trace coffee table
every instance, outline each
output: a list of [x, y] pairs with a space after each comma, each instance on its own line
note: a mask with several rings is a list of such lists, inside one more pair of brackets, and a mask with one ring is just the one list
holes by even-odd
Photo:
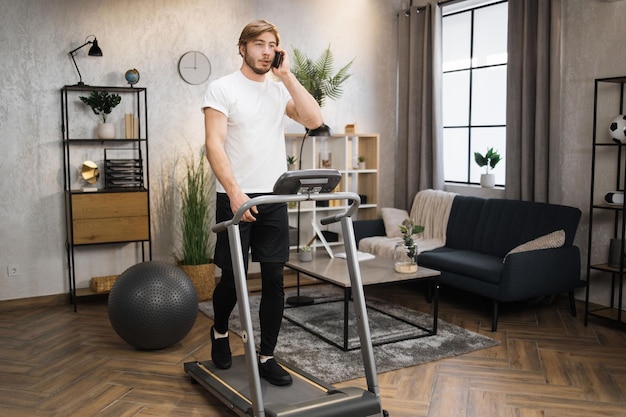
[[[348, 348], [348, 335], [349, 303], [351, 296], [351, 284], [346, 260], [341, 258], [330, 258], [324, 251], [316, 251], [312, 261], [299, 261], [297, 253], [292, 253], [286, 266], [291, 269], [343, 289], [343, 315], [343, 344], [339, 344], [327, 338], [303, 324], [290, 321], [312, 333], [329, 343], [345, 351], [356, 349], [360, 347]], [[382, 313], [418, 328], [425, 332], [420, 335], [405, 337], [383, 342], [387, 343], [416, 338], [437, 335], [439, 283], [440, 272], [420, 266], [416, 273], [398, 273], [394, 272], [393, 259], [378, 256], [375, 258], [359, 262], [362, 283], [364, 287], [384, 284], [422, 280], [426, 279], [432, 283], [433, 321], [432, 329], [425, 328], [383, 311], [377, 310]]]

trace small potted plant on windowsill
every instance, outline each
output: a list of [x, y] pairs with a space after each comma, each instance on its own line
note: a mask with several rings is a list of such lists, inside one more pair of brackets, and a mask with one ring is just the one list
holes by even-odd
[[113, 109], [121, 102], [121, 97], [117, 94], [111, 94], [106, 91], [92, 91], [89, 97], [79, 96], [81, 101], [91, 107], [92, 110], [102, 121], [97, 130], [97, 134], [100, 139], [113, 139], [115, 136], [115, 132], [114, 125], [110, 123], [107, 123], [107, 115], [111, 113]]
[[495, 175], [489, 172], [489, 168], [494, 169], [498, 163], [502, 159], [498, 152], [493, 150], [493, 146], [487, 150], [485, 155], [480, 154], [479, 152], [475, 152], [474, 155], [475, 161], [479, 167], [486, 167], [485, 173], [481, 175], [480, 183], [482, 187], [487, 188], [493, 188], [495, 185]]

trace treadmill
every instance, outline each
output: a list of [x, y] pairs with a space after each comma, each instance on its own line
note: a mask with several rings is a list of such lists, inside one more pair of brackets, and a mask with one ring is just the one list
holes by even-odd
[[[384, 416], [389, 415], [382, 408], [369, 326], [352, 222], [352, 216], [357, 210], [361, 200], [358, 194], [350, 192], [331, 192], [341, 180], [341, 172], [330, 169], [307, 169], [285, 172], [275, 184], [273, 194], [253, 198], [240, 207], [232, 219], [213, 226], [213, 232], [227, 231], [232, 259], [245, 354], [233, 357], [233, 363], [230, 369], [219, 369], [209, 360], [184, 363], [184, 369], [193, 384], [197, 382], [241, 417], [330, 417], [334, 416], [349, 417]], [[367, 390], [355, 387], [350, 387], [338, 389], [286, 364], [280, 363], [292, 376], [293, 382], [290, 386], [275, 386], [260, 378], [258, 368], [243, 258], [239, 230], [239, 224], [244, 213], [254, 206], [273, 203], [338, 200], [344, 199], [350, 202], [346, 210], [320, 220], [322, 225], [340, 222], [342, 230], [352, 288], [353, 304], [355, 310], [367, 385]]]

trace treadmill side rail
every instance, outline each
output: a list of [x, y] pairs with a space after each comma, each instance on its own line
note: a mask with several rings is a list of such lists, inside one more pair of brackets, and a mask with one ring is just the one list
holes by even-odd
[[380, 402], [376, 395], [366, 390], [353, 387], [347, 387], [337, 391], [335, 391], [324, 397], [292, 405], [281, 403], [282, 404], [269, 403], [265, 405], [265, 414], [269, 417], [326, 417], [330, 416], [353, 417], [381, 416]]

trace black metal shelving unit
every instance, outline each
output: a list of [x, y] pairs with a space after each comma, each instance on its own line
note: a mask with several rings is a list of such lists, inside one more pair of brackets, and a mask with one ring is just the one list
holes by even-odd
[[[141, 260], [151, 259], [152, 253], [149, 186], [148, 188], [149, 173], [147, 88], [129, 87], [75, 85], [61, 87], [61, 101], [65, 207], [66, 211], [66, 247], [68, 271], [68, 282], [71, 302], [76, 312], [78, 298], [95, 294], [90, 288], [76, 288], [76, 247], [109, 244], [122, 244], [135, 243], [140, 246]], [[71, 106], [75, 102], [79, 102], [79, 96], [93, 91], [104, 91], [121, 95], [123, 100], [129, 98], [133, 100], [132, 113], [138, 125], [135, 131], [136, 137], [128, 139], [125, 133], [113, 139], [101, 139], [78, 133], [73, 129], [74, 123], [81, 125], [75, 119], [81, 118]], [[141, 164], [139, 180], [129, 186], [112, 187], [103, 180], [102, 184], [108, 185], [95, 191], [86, 191], [75, 187], [76, 183], [73, 179], [74, 165], [82, 162], [73, 156], [73, 149], [91, 147], [101, 149], [103, 159], [107, 147], [121, 149]], [[86, 212], [101, 214], [85, 214], [89, 218], [77, 219]], [[104, 167], [99, 167], [105, 176]]]
[[[604, 154], [614, 154], [616, 168], [614, 186], [610, 191], [623, 191], [626, 179], [626, 169], [624, 143], [609, 138], [608, 129], [601, 130], [605, 135], [598, 135], [598, 119], [604, 108], [600, 102], [600, 96], [607, 94], [618, 95], [616, 113], [611, 115], [624, 114], [626, 76], [621, 77], [601, 78], [595, 80], [594, 91], [593, 137], [589, 224], [587, 268], [587, 280], [585, 304], [585, 325], [587, 325], [589, 316], [601, 317], [623, 323], [625, 316], [623, 309], [623, 289], [625, 270], [624, 256], [620, 256], [620, 267], [609, 266], [608, 262], [598, 263], [593, 263], [592, 254], [592, 247], [601, 244], [594, 235], [594, 218], [607, 214], [612, 223], [613, 237], [621, 240], [620, 253], [625, 253], [626, 233], [626, 211], [623, 205], [616, 205], [598, 201], [596, 180], [598, 176], [604, 174], [598, 160], [600, 151]], [[590, 294], [592, 290], [593, 271], [611, 275], [611, 284], [610, 299], [607, 306], [590, 306]], [[601, 123], [600, 128], [605, 125]]]

